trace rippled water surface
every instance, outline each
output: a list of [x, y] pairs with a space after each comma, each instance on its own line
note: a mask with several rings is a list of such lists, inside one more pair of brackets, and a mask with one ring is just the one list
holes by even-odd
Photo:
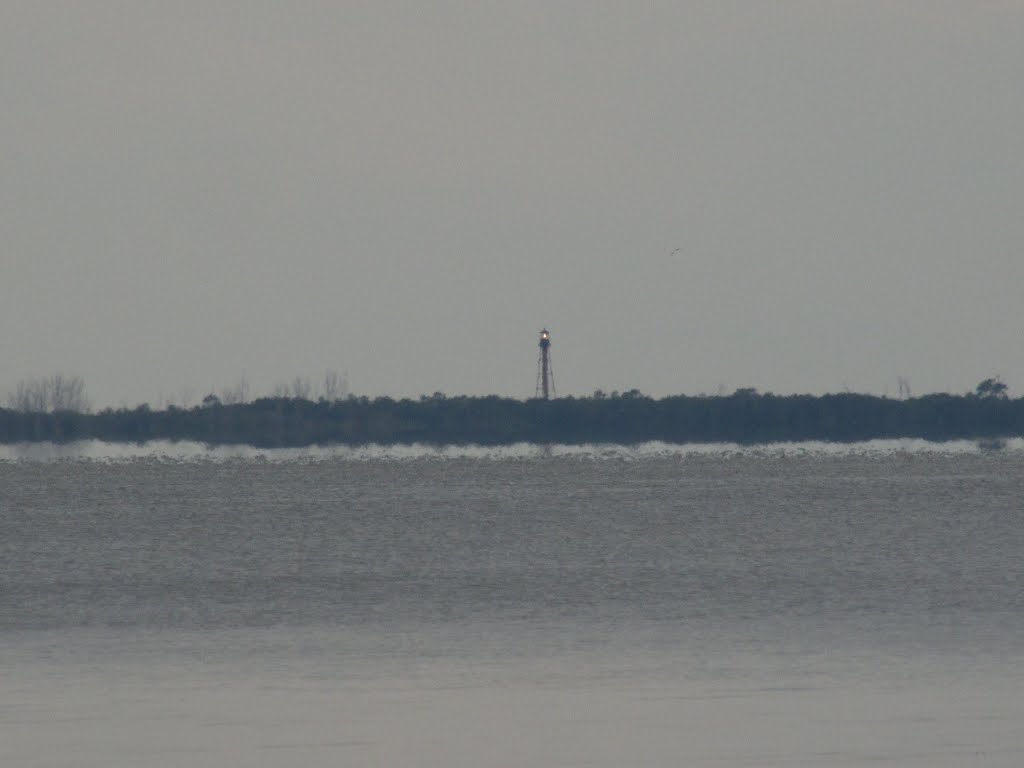
[[0, 460], [0, 766], [409, 766], [1024, 766], [1024, 450], [895, 443], [854, 446], [569, 448], [323, 450], [282, 452], [173, 446], [139, 449], [102, 446], [6, 449]]

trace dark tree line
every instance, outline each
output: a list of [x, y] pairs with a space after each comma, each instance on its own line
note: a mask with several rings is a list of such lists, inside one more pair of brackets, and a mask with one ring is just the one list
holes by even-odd
[[1024, 398], [1010, 400], [997, 380], [969, 395], [934, 394], [905, 400], [861, 394], [800, 395], [778, 396], [745, 389], [728, 396], [675, 396], [655, 400], [634, 391], [619, 395], [525, 401], [498, 397], [447, 397], [439, 393], [418, 400], [354, 397], [334, 401], [272, 396], [247, 403], [225, 403], [209, 397], [201, 407], [152, 410], [149, 406], [85, 413], [74, 411], [34, 412], [0, 409], [0, 442], [99, 440], [129, 442], [193, 440], [213, 444], [246, 444], [263, 447], [327, 444], [407, 443], [496, 445], [522, 442], [581, 444], [594, 442], [635, 443], [649, 441], [755, 443], [816, 440], [847, 442], [881, 438], [921, 438], [932, 440], [1001, 438], [1024, 435]]

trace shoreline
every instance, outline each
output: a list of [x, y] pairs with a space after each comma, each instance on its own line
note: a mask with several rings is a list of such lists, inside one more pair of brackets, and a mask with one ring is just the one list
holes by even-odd
[[857, 394], [775, 396], [742, 389], [731, 396], [674, 396], [656, 400], [636, 393], [578, 398], [519, 400], [498, 397], [434, 396], [410, 400], [355, 398], [317, 402], [294, 398], [262, 398], [252, 402], [227, 405], [217, 402], [188, 409], [170, 407], [156, 412], [147, 405], [88, 413], [68, 411], [33, 413], [0, 409], [0, 444], [47, 442], [59, 444], [91, 439], [114, 443], [143, 443], [155, 440], [277, 448], [325, 445], [462, 445], [505, 446], [523, 443], [579, 445], [600, 444], [635, 445], [652, 442], [675, 444], [731, 443], [753, 445], [808, 441], [849, 443], [881, 439], [978, 440], [997, 448], [1003, 440], [1024, 436], [1024, 398], [938, 394], [900, 400]]

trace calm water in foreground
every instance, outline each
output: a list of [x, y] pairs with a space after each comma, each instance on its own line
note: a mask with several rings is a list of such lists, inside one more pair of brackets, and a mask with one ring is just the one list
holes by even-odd
[[0, 450], [0, 766], [10, 767], [441, 766], [446, 768], [548, 766], [899, 766], [1020, 768], [1024, 753], [1024, 443], [999, 451], [909, 443], [769, 448], [542, 448], [277, 452], [90, 446], [57, 454], [42, 448]]

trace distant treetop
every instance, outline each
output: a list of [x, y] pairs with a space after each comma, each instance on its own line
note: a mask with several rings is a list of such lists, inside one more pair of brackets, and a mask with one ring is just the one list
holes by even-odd
[[1008, 386], [998, 377], [985, 379], [976, 386], [975, 394], [979, 397], [986, 398], [994, 398], [1005, 399], [1008, 395]]

